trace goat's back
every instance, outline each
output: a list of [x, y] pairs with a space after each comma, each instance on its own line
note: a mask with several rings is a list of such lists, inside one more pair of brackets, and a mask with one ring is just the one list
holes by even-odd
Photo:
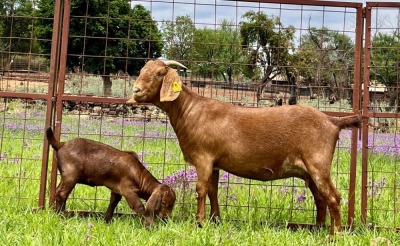
[[75, 138], [64, 143], [62, 147], [57, 151], [58, 167], [62, 175], [66, 172], [70, 175], [76, 175], [80, 177], [80, 180], [89, 180], [89, 185], [105, 185], [101, 182], [108, 180], [107, 182], [119, 182], [120, 179], [125, 177], [134, 178], [140, 176], [140, 174], [145, 169], [138, 159], [136, 154], [131, 154], [135, 152], [129, 152], [121, 151], [110, 146], [96, 141], [82, 138]]
[[[222, 145], [228, 149], [247, 148], [245, 147], [265, 149], [261, 153], [268, 151], [282, 150], [290, 146], [301, 148], [311, 145], [336, 142], [340, 129], [340, 127], [332, 122], [331, 117], [311, 107], [299, 106], [288, 106], [268, 108], [255, 108], [235, 106], [213, 101], [208, 105], [201, 105], [201, 107], [192, 107], [184, 119], [178, 119], [176, 130], [178, 137], [185, 137], [185, 142], [192, 145], [192, 142], [205, 142], [201, 146], [205, 147], [209, 144]], [[184, 120], [184, 126], [180, 130], [179, 125]]]

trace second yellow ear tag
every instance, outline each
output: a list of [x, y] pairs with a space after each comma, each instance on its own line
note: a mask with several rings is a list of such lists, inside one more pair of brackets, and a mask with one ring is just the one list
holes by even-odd
[[182, 90], [182, 88], [180, 84], [176, 81], [173, 81], [172, 86], [173, 93], [174, 92], [178, 92]]

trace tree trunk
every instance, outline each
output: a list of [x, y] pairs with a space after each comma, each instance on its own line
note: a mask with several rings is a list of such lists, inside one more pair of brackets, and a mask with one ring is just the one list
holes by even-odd
[[103, 95], [107, 97], [111, 97], [112, 95], [112, 83], [110, 75], [104, 75], [103, 77], [102, 75], [103, 81]]

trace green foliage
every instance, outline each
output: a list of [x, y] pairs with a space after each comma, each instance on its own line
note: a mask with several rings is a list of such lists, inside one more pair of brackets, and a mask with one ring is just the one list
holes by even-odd
[[233, 82], [233, 75], [240, 75], [240, 70], [239, 61], [241, 56], [240, 47], [240, 37], [235, 28], [233, 23], [225, 19], [222, 20], [216, 29], [211, 29], [207, 27], [200, 29], [196, 29], [195, 26], [189, 16], [178, 16], [174, 22], [169, 21], [163, 22], [162, 31], [164, 39], [166, 43], [164, 51], [164, 55], [167, 59], [182, 60], [191, 64], [185, 64], [190, 67], [194, 76], [198, 76], [210, 78], [222, 78], [227, 82]]
[[290, 51], [293, 47], [293, 42], [295, 29], [291, 26], [287, 27], [283, 26], [278, 17], [270, 17], [262, 12], [248, 11], [243, 16], [243, 20], [241, 22], [240, 33], [242, 40], [242, 46], [246, 57], [247, 63], [246, 69], [243, 71], [245, 76], [249, 78], [257, 79], [262, 75], [262, 83], [265, 83], [272, 74], [275, 75], [282, 73], [284, 67], [288, 65], [290, 57]]
[[400, 64], [400, 54], [399, 52], [400, 48], [399, 33], [379, 33], [373, 37], [372, 43], [371, 56], [371, 64], [370, 75], [372, 80], [376, 80], [383, 84], [387, 86], [398, 86], [400, 82], [399, 79], [399, 73], [398, 69]]
[[[340, 235], [335, 236], [332, 240], [327, 240], [327, 230], [315, 230], [303, 229], [291, 230], [281, 226], [272, 226], [254, 222], [248, 223], [237, 221], [223, 221], [217, 225], [208, 222], [201, 228], [197, 227], [193, 218], [183, 218], [175, 217], [166, 223], [158, 222], [153, 229], [145, 229], [135, 217], [125, 216], [114, 219], [110, 224], [106, 224], [101, 217], [90, 217], [86, 218], [61, 216], [48, 209], [42, 211], [18, 210], [3, 200], [0, 204], [1, 211], [0, 216], [0, 239], [3, 245], [30, 245], [34, 246], [49, 245], [145, 245], [149, 246], [168, 245], [193, 246], [229, 245], [236, 246], [282, 245], [286, 246], [295, 245], [333, 245], [337, 246], [352, 245], [358, 246], [369, 245], [372, 240], [379, 237], [383, 239], [383, 243], [375, 245], [399, 245], [400, 241], [398, 232], [387, 230], [369, 229], [365, 227], [357, 228], [351, 231], [347, 231]], [[391, 244], [387, 244], [384, 239], [390, 240]]]
[[[81, 67], [83, 71], [91, 73], [106, 75], [119, 70], [125, 71], [131, 74], [137, 74], [139, 70], [144, 64], [146, 58], [155, 58], [161, 55], [162, 46], [161, 37], [156, 24], [152, 19], [149, 11], [140, 5], [136, 5], [131, 9], [129, 2], [122, 0], [109, 1], [101, 0], [96, 0], [88, 2], [83, 0], [71, 0], [71, 14], [68, 51], [69, 55], [67, 61], [68, 67], [72, 69], [76, 66]], [[39, 27], [36, 33], [40, 39], [50, 39], [52, 32], [52, 19], [39, 19], [37, 24]], [[41, 17], [51, 18], [54, 14], [54, 0], [40, 0], [38, 6], [38, 15]], [[51, 48], [51, 42], [40, 42], [43, 50], [48, 54]], [[86, 19], [81, 16], [88, 16]]]
[[217, 61], [215, 45], [216, 47], [216, 41], [217, 31], [205, 27], [202, 29], [197, 29], [195, 33], [194, 40], [194, 49], [192, 57], [198, 63], [194, 69], [193, 68], [193, 73], [199, 76], [210, 78], [212, 78], [215, 71], [215, 64]]
[[169, 21], [164, 21], [162, 24], [162, 34], [165, 41], [164, 49], [163, 54], [166, 58], [174, 60], [183, 61], [189, 61], [191, 52], [193, 45], [192, 43], [195, 30], [195, 26], [189, 16], [177, 16], [175, 22]]
[[194, 47], [192, 57], [194, 60], [199, 62], [193, 66], [193, 72], [197, 75], [204, 77], [215, 78], [222, 77], [225, 82], [233, 82], [233, 75], [240, 75], [240, 58], [241, 54], [240, 49], [240, 37], [232, 22], [224, 19], [215, 30], [205, 27], [202, 29], [197, 29], [194, 38]]
[[[102, 85], [103, 81], [100, 76], [81, 76], [72, 74], [69, 78], [65, 80], [65, 92], [70, 93], [76, 95], [89, 95], [102, 96], [103, 92]], [[125, 98], [132, 95], [133, 81], [126, 81], [129, 79], [116, 79], [111, 80], [113, 81], [112, 86], [112, 97], [120, 97]]]
[[293, 59], [293, 63], [296, 67], [296, 74], [302, 76], [308, 84], [314, 84], [324, 86], [338, 87], [343, 86], [347, 87], [352, 83], [352, 79], [348, 76], [348, 72], [353, 69], [354, 59], [354, 46], [350, 38], [344, 34], [340, 33], [336, 31], [332, 31], [324, 27], [320, 29], [314, 28], [310, 28], [308, 33], [302, 36], [302, 42], [300, 51], [296, 53]]
[[33, 6], [34, 2], [33, 0], [17, 0], [13, 1], [7, 0], [3, 0], [0, 4], [0, 37], [4, 37], [0, 41], [0, 52], [10, 51], [13, 52], [23, 53], [38, 52], [38, 46], [34, 38], [34, 22], [35, 10]]
[[[108, 204], [109, 192], [105, 187], [94, 188], [83, 185], [77, 185], [67, 204], [67, 210], [81, 210], [101, 212], [99, 216], [94, 215], [88, 218], [68, 217], [56, 214], [50, 210], [36, 211], [41, 169], [41, 156], [43, 152], [43, 132], [45, 117], [45, 105], [39, 103], [23, 108], [20, 100], [13, 100], [7, 104], [9, 108], [0, 119], [2, 144], [0, 150], [0, 212], [0, 240], [5, 245], [101, 245], [105, 242], [109, 245], [123, 245], [128, 244], [145, 245], [187, 245], [293, 245], [293, 241], [299, 245], [368, 245], [371, 240], [377, 237], [384, 237], [390, 240], [393, 245], [399, 245], [400, 237], [395, 230], [369, 228], [360, 224], [360, 205], [356, 202], [356, 216], [353, 227], [330, 242], [326, 240], [329, 228], [317, 230], [301, 229], [294, 231], [286, 229], [286, 222], [315, 223], [315, 210], [311, 194], [300, 179], [287, 179], [270, 182], [263, 182], [239, 178], [232, 175], [227, 176], [221, 172], [219, 198], [223, 219], [218, 226], [207, 222], [202, 229], [198, 228], [195, 223], [195, 186], [193, 182], [183, 190], [177, 192], [178, 202], [175, 207], [171, 220], [164, 222], [157, 220], [154, 228], [148, 229], [144, 228], [137, 217], [130, 216], [131, 210], [123, 199], [118, 206], [118, 212], [127, 214], [121, 217], [116, 216], [111, 224], [107, 225], [102, 216]], [[62, 130], [62, 141], [79, 136], [100, 141], [120, 149], [135, 150], [143, 160], [150, 172], [160, 179], [183, 169], [190, 169], [185, 164], [171, 126], [167, 123], [156, 121], [142, 121], [126, 117], [109, 117], [93, 118], [83, 113], [76, 115], [64, 113], [63, 117]], [[397, 165], [399, 157], [377, 152], [369, 154], [368, 207], [367, 220], [379, 226], [394, 228], [399, 222], [394, 210], [398, 205], [396, 190], [397, 173], [392, 171]], [[349, 176], [350, 153], [348, 151], [350, 136], [341, 135], [339, 147], [336, 151], [332, 168], [333, 179], [342, 194], [342, 209], [343, 223], [346, 223]], [[373, 147], [387, 145], [388, 134], [374, 135]], [[354, 194], [356, 201], [360, 201], [361, 178], [357, 177], [357, 189]]]

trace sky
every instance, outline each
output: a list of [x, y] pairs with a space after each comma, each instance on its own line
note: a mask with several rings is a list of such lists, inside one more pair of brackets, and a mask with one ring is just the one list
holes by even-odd
[[[332, 30], [342, 32], [354, 39], [354, 30], [356, 26], [356, 9], [351, 7], [331, 7], [287, 4], [277, 4], [250, 2], [241, 2], [221, 0], [131, 0], [132, 4], [141, 4], [147, 9], [151, 10], [152, 16], [160, 25], [162, 21], [173, 21], [178, 16], [190, 16], [197, 28], [201, 27], [216, 28], [223, 18], [232, 21], [234, 25], [238, 25], [242, 19], [241, 16], [246, 12], [250, 10], [257, 11], [263, 11], [269, 16], [279, 16], [284, 27], [291, 25], [295, 27], [296, 31], [296, 37], [300, 37], [306, 31], [309, 26], [318, 28], [324, 26]], [[391, 32], [400, 26], [400, 8], [379, 8], [372, 11], [372, 28], [376, 27], [385, 32]], [[340, 2], [352, 2], [361, 3], [365, 6], [366, 1], [345, 1]], [[387, 2], [399, 2], [394, 0], [388, 0]]]

